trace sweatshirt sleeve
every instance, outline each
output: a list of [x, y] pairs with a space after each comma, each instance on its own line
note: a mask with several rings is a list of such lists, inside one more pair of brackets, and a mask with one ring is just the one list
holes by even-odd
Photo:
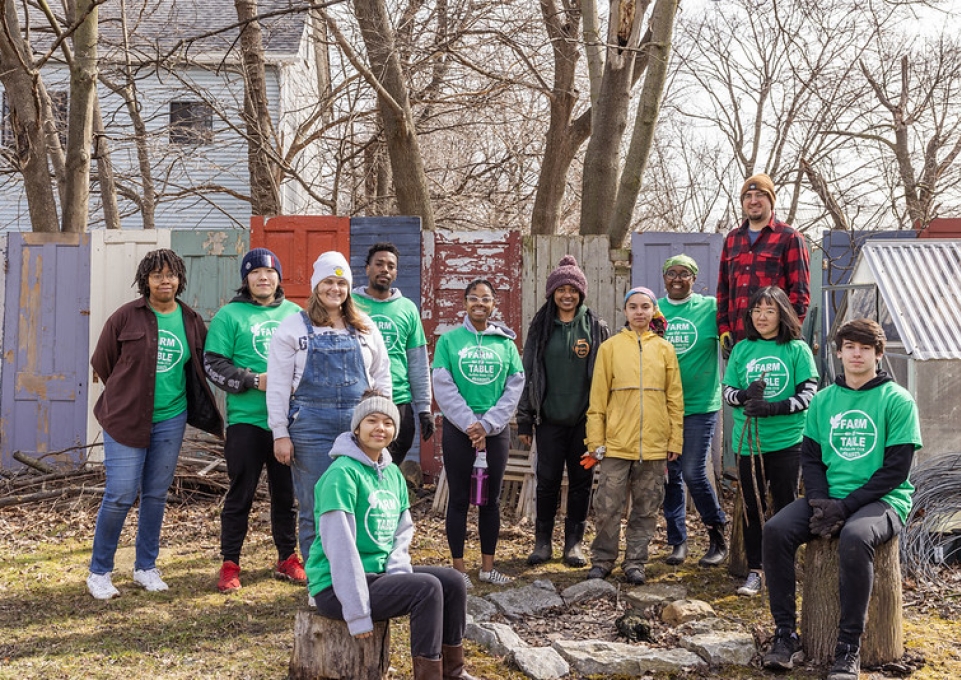
[[238, 394], [255, 388], [254, 380], [257, 374], [245, 368], [237, 367], [231, 360], [224, 356], [214, 352], [204, 351], [204, 369], [207, 376], [213, 384], [229, 393]]
[[804, 484], [804, 496], [809, 499], [825, 499], [829, 498], [826, 466], [823, 461], [820, 443], [807, 436], [802, 437], [801, 454], [802, 479]]
[[411, 559], [409, 549], [413, 537], [414, 527], [409, 510], [405, 510], [401, 516], [393, 540], [393, 545], [387, 561], [385, 573], [389, 574], [398, 573], [412, 573]]
[[417, 347], [406, 350], [408, 365], [408, 375], [414, 408], [416, 413], [430, 412], [432, 397], [431, 393], [430, 374], [427, 345]]
[[435, 367], [432, 372], [434, 396], [445, 418], [461, 431], [465, 433], [468, 427], [479, 420], [458, 390], [451, 373], [445, 368]]
[[268, 356], [266, 402], [268, 414], [268, 425], [276, 439], [290, 436], [287, 429], [290, 399], [293, 389], [294, 376], [298, 351], [297, 336], [282, 322], [271, 340]]
[[606, 444], [606, 419], [610, 395], [611, 381], [610, 363], [611, 359], [608, 343], [604, 343], [599, 349], [591, 384], [590, 398], [587, 414], [587, 424], [586, 429], [588, 450], [593, 451], [599, 446]]
[[534, 322], [532, 322], [526, 340], [522, 357], [525, 379], [525, 384], [518, 403], [517, 414], [518, 434], [525, 435], [532, 435], [535, 416], [530, 391], [534, 388], [532, 384], [535, 358]]
[[889, 446], [885, 448], [883, 464], [863, 485], [850, 493], [846, 498], [842, 499], [844, 505], [849, 514], [872, 502], [879, 500], [899, 486], [908, 478], [914, 455], [915, 445], [911, 443]]
[[351, 635], [357, 635], [374, 630], [371, 616], [370, 599], [366, 577], [359, 553], [356, 547], [356, 526], [354, 516], [344, 511], [331, 511], [323, 514], [318, 518], [318, 532], [325, 547], [324, 551], [330, 563], [331, 576], [334, 593], [342, 606], [342, 613]]
[[673, 347], [669, 347], [666, 352], [665, 362], [666, 366], [666, 403], [668, 416], [670, 420], [670, 433], [666, 449], [670, 452], [679, 453], [683, 452], [684, 410], [684, 404], [683, 391], [679, 366], [676, 354]]

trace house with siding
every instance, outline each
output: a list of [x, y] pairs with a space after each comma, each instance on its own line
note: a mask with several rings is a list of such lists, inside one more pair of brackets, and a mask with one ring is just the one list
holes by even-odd
[[[149, 166], [156, 200], [155, 223], [156, 228], [199, 229], [247, 228], [250, 212], [246, 138], [242, 116], [244, 97], [238, 23], [233, 0], [131, 0], [100, 5], [98, 50], [101, 74], [98, 95], [116, 177], [122, 228], [143, 227], [144, 163]], [[287, 0], [259, 0], [259, 9], [265, 52], [267, 90], [279, 153], [286, 155], [298, 132], [322, 118], [316, 113], [328, 76], [323, 42], [316, 39], [317, 24], [303, 4]], [[7, 98], [4, 92], [0, 161], [0, 230], [30, 230], [23, 180], [9, 160], [13, 140]], [[307, 189], [321, 173], [319, 146], [307, 144], [292, 163], [301, 181], [285, 180], [280, 189], [283, 214], [320, 212], [320, 204]], [[41, 70], [65, 144], [69, 71], [57, 51]], [[32, 10], [28, 25], [30, 43], [37, 59], [49, 49], [53, 35], [47, 19]], [[104, 227], [95, 162], [91, 167], [90, 228]], [[121, 6], [126, 6], [126, 16], [120, 17]]]

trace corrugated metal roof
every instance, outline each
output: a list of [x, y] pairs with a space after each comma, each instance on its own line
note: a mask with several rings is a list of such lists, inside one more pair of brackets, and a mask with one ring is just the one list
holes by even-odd
[[878, 240], [865, 242], [850, 283], [859, 284], [876, 284], [904, 344], [906, 353], [918, 360], [943, 359], [961, 359], [961, 241], [957, 240]]

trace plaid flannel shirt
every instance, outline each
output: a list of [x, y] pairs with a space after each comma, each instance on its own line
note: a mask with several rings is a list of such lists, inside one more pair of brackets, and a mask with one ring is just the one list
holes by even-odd
[[793, 307], [803, 322], [810, 300], [810, 283], [809, 256], [802, 234], [788, 224], [778, 221], [772, 214], [771, 221], [762, 230], [752, 247], [748, 233], [748, 221], [730, 232], [725, 240], [720, 263], [717, 291], [717, 322], [719, 335], [731, 331], [735, 343], [745, 337], [744, 316], [750, 296], [759, 288], [770, 285], [777, 285], [787, 293]]

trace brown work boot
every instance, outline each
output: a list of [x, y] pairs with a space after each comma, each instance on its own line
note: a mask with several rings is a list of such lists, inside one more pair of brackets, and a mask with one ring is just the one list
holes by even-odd
[[443, 674], [443, 680], [478, 680], [469, 674], [464, 669], [464, 654], [462, 645], [442, 645]]
[[413, 676], [414, 680], [443, 680], [441, 659], [431, 659], [424, 657], [412, 657], [413, 669]]

